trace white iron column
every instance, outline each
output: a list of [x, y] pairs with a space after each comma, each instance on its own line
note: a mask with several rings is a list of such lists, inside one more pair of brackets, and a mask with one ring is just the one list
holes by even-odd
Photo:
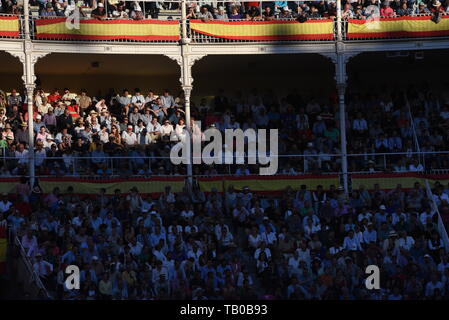
[[34, 127], [33, 114], [34, 116], [33, 101], [34, 91], [36, 86], [35, 85], [34, 65], [32, 57], [32, 45], [30, 37], [30, 27], [29, 2], [28, 0], [24, 0], [24, 33], [25, 31], [24, 50], [25, 57], [24, 66], [24, 79], [27, 97], [28, 115], [28, 128], [29, 142], [28, 149], [29, 161], [28, 165], [29, 171], [30, 185], [31, 189], [34, 185], [35, 179], [34, 142]]
[[187, 32], [187, 20], [186, 15], [187, 17], [186, 8], [186, 0], [182, 0], [180, 4], [181, 6], [181, 40], [182, 44], [187, 43], [189, 42]]
[[185, 114], [186, 126], [187, 130], [189, 133], [189, 138], [190, 142], [188, 145], [188, 153], [189, 161], [187, 164], [187, 168], [188, 182], [190, 188], [192, 185], [193, 180], [192, 161], [193, 163], [192, 154], [192, 142], [193, 135], [191, 122], [190, 107], [190, 100], [192, 88], [192, 86], [187, 85], [183, 85], [182, 88], [184, 92], [185, 100]]
[[337, 0], [336, 2], [337, 8], [337, 39], [338, 41], [342, 41], [342, 15], [341, 4], [341, 0]]

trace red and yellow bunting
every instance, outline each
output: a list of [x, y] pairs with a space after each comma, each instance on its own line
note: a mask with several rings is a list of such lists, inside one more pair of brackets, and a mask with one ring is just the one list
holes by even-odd
[[49, 19], [40, 19], [36, 20], [36, 38], [41, 39], [81, 40], [109, 40], [120, 39], [140, 41], [177, 41], [180, 39], [179, 30], [179, 21], [155, 20], [128, 20], [124, 19], [108, 20], [86, 19], [80, 20], [79, 29], [74, 28], [70, 29], [66, 26], [66, 18], [51, 18]]
[[413, 188], [415, 183], [418, 182], [423, 186], [427, 177], [426, 175], [418, 173], [396, 173], [386, 174], [381, 173], [377, 174], [351, 174], [352, 186], [353, 190], [358, 190], [362, 186], [368, 190], [372, 190], [377, 183], [380, 189], [388, 190], [396, 188], [400, 184], [403, 189], [409, 189]]
[[410, 37], [428, 37], [445, 36], [449, 35], [449, 16], [442, 16], [440, 22], [436, 23], [432, 21], [430, 16], [420, 16], [418, 17], [406, 17], [382, 18], [379, 20], [367, 20], [349, 19], [348, 24], [347, 37], [348, 39], [387, 38]]
[[198, 33], [219, 38], [237, 40], [264, 41], [277, 41], [300, 40], [329, 40], [333, 39], [333, 21], [330, 19], [324, 19], [322, 20], [310, 20], [303, 23], [296, 21], [215, 21], [204, 22], [200, 20], [190, 20], [190, 28]]
[[285, 191], [286, 187], [291, 187], [296, 190], [302, 185], [306, 185], [308, 190], [315, 190], [318, 185], [322, 185], [324, 189], [328, 189], [332, 185], [338, 188], [338, 175], [324, 175], [286, 175], [264, 176], [245, 176], [241, 177], [229, 176], [205, 178], [199, 178], [198, 181], [202, 191], [209, 192], [215, 187], [220, 192], [227, 191], [230, 186], [237, 190], [241, 190], [247, 186], [252, 192], [261, 193], [277, 193]]
[[0, 19], [0, 36], [3, 37], [19, 37], [19, 21], [17, 16], [1, 16]]
[[[230, 186], [237, 190], [241, 190], [247, 186], [253, 192], [264, 194], [282, 193], [288, 186], [296, 190], [302, 185], [306, 185], [308, 190], [316, 190], [318, 185], [322, 185], [324, 189], [328, 189], [332, 186], [339, 187], [339, 178], [337, 174], [307, 175], [285, 175], [263, 176], [256, 175], [248, 176], [232, 176], [198, 177], [196, 179], [202, 191], [211, 192], [214, 188], [219, 192], [226, 192]], [[69, 178], [39, 178], [39, 182], [44, 194], [51, 193], [57, 186], [63, 194], [70, 185], [74, 188], [74, 193], [86, 195], [96, 195], [103, 187], [108, 195], [114, 194], [117, 188], [122, 193], [129, 193], [131, 188], [136, 187], [140, 193], [158, 195], [164, 191], [166, 186], [170, 186], [172, 192], [181, 192], [185, 185], [185, 177], [177, 176], [167, 177], [133, 178], [125, 179], [120, 178], [95, 180], [91, 179]], [[443, 175], [435, 175], [415, 173], [396, 173], [386, 174], [382, 173], [370, 174], [351, 174], [351, 178], [353, 191], [363, 186], [371, 191], [377, 183], [381, 189], [394, 189], [399, 184], [405, 189], [413, 188], [417, 181], [423, 186], [426, 178], [432, 186], [437, 182], [447, 186], [449, 182], [449, 174]], [[14, 193], [19, 180], [15, 178], [1, 178], [0, 183], [0, 193]]]
[[185, 181], [183, 177], [155, 177], [155, 178], [107, 179], [94, 180], [70, 178], [44, 178], [40, 179], [39, 183], [44, 193], [51, 193], [55, 187], [59, 187], [62, 193], [71, 185], [74, 189], [74, 193], [81, 194], [97, 194], [103, 187], [106, 191], [106, 194], [112, 195], [116, 189], [120, 189], [120, 193], [129, 193], [131, 188], [136, 187], [140, 193], [149, 194], [158, 194], [164, 192], [165, 186], [171, 186], [171, 191], [176, 192], [181, 192], [185, 184]]

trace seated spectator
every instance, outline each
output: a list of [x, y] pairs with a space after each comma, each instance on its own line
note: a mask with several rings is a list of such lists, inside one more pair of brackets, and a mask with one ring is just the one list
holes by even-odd
[[214, 20], [214, 18], [211, 12], [209, 11], [207, 6], [202, 6], [199, 13], [198, 12], [197, 18], [202, 20], [203, 22], [207, 22], [211, 20]]
[[91, 13], [91, 17], [95, 19], [103, 20], [107, 18], [107, 13], [104, 7], [104, 4], [100, 2], [97, 4], [97, 8], [92, 11]]

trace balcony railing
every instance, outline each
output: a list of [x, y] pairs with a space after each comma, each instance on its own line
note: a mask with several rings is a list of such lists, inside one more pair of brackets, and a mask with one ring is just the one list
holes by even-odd
[[[141, 20], [108, 18], [101, 20], [85, 17], [81, 17], [78, 24], [65, 17], [52, 17], [30, 16], [30, 38], [35, 41], [70, 41], [142, 43], [168, 43], [177, 44], [182, 36], [182, 23], [179, 16], [169, 20], [161, 19], [145, 19]], [[336, 20], [332, 18], [318, 18], [300, 22], [294, 19], [279, 19], [267, 21], [261, 20], [230, 20], [226, 21], [216, 20], [207, 21], [199, 20], [187, 20], [186, 25], [187, 35], [193, 43], [247, 43], [312, 42], [328, 42], [337, 40], [337, 33]], [[398, 17], [384, 17], [364, 19], [350, 19], [342, 21], [342, 40], [347, 41], [357, 41], [449, 37], [449, 14], [442, 14], [440, 20], [434, 22], [431, 15], [421, 15]], [[0, 38], [11, 39], [23, 39], [25, 22], [23, 16], [13, 15], [0, 15]]]
[[[36, 176], [47, 177], [93, 177], [97, 179], [103, 179], [115, 177], [137, 177], [146, 178], [154, 176], [175, 175], [182, 175], [182, 170], [176, 171], [173, 164], [168, 156], [149, 156], [143, 153], [111, 156], [107, 154], [91, 153], [81, 154], [73, 153], [71, 156], [36, 158]], [[431, 174], [444, 174], [449, 173], [449, 163], [448, 159], [449, 151], [437, 151], [433, 152], [402, 152], [351, 154], [347, 155], [349, 167], [348, 173], [362, 174], [369, 173], [412, 173], [417, 172]], [[290, 154], [278, 155], [278, 174], [285, 175], [326, 174], [338, 174], [342, 173], [340, 165], [341, 161], [341, 154]], [[0, 172], [0, 177], [17, 177], [21, 175], [17, 168], [21, 167], [25, 168], [28, 164], [28, 159], [9, 156], [3, 151], [0, 160], [0, 167], [6, 168], [8, 173]], [[224, 164], [215, 165], [218, 171], [211, 175], [216, 176], [224, 175], [228, 176], [249, 174], [244, 172], [236, 174], [239, 159], [248, 164], [247, 156], [233, 156], [233, 164]], [[250, 174], [257, 174], [258, 170], [254, 167]]]

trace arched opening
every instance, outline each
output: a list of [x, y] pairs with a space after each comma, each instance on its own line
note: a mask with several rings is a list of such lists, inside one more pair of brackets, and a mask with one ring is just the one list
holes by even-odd
[[168, 88], [176, 94], [180, 89], [179, 78], [180, 74], [179, 67], [174, 61], [163, 55], [116, 55], [94, 54], [61, 54], [57, 53], [46, 56], [38, 60], [35, 69], [38, 85], [46, 90], [50, 90], [54, 88], [69, 87], [71, 91], [76, 92], [83, 88], [87, 89], [90, 94], [100, 95], [106, 93], [111, 87], [120, 92], [125, 88], [132, 90], [139, 87], [145, 93], [150, 89], [157, 93], [162, 93], [163, 89]]
[[0, 89], [5, 92], [9, 92], [13, 89], [19, 89], [23, 88], [23, 83], [22, 78], [23, 72], [23, 68], [22, 64], [19, 59], [4, 51], [0, 51], [0, 61], [2, 61], [0, 68]]

